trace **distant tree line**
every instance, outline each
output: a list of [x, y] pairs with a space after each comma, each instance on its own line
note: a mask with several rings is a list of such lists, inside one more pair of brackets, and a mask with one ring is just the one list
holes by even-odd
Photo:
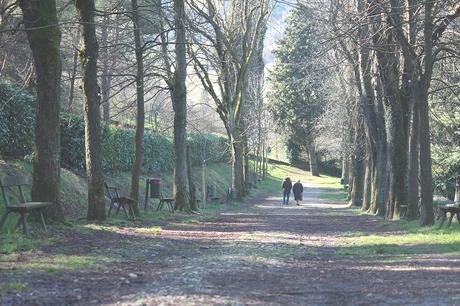
[[[297, 1], [287, 22], [285, 35], [276, 52], [279, 56], [272, 73], [274, 82], [273, 89], [282, 98], [273, 105], [280, 122], [286, 129], [291, 142], [303, 145], [309, 154], [313, 145], [319, 144], [319, 148], [341, 157], [343, 163], [342, 180], [349, 185], [350, 205], [361, 207], [365, 211], [392, 219], [406, 218], [419, 219], [422, 225], [434, 224], [433, 197], [434, 190], [454, 195], [452, 186], [455, 181], [455, 199], [460, 201], [460, 181], [458, 129], [459, 99], [458, 67], [459, 59], [459, 28], [457, 20], [460, 15], [460, 7], [457, 1], [380, 0], [326, 1]], [[305, 131], [298, 137], [299, 131]]]

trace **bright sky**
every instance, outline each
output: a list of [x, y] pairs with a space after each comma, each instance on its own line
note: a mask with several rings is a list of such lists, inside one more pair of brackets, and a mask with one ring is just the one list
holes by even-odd
[[273, 64], [274, 60], [273, 50], [276, 48], [276, 41], [282, 37], [284, 26], [284, 20], [290, 8], [290, 2], [294, 4], [295, 0], [287, 0], [285, 1], [276, 1], [278, 2], [273, 12], [270, 20], [268, 24], [268, 28], [267, 35], [265, 42], [265, 52], [264, 56], [266, 65], [269, 69], [272, 64]]

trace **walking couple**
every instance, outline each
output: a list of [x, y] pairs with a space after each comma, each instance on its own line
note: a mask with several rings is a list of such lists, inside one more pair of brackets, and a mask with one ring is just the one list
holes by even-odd
[[299, 179], [293, 186], [289, 177], [286, 177], [283, 181], [281, 188], [283, 191], [283, 205], [288, 205], [291, 191], [291, 188], [294, 194], [294, 198], [296, 202], [297, 205], [301, 205], [298, 203], [302, 200], [303, 186]]

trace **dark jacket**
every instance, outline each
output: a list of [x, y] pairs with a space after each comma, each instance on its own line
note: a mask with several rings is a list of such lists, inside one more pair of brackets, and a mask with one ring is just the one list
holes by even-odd
[[296, 182], [293, 186], [293, 192], [295, 196], [295, 199], [301, 200], [302, 198], [303, 189], [304, 189], [302, 184], [300, 182]]
[[284, 180], [282, 184], [282, 188], [284, 192], [290, 192], [292, 188], [292, 182], [289, 180]]

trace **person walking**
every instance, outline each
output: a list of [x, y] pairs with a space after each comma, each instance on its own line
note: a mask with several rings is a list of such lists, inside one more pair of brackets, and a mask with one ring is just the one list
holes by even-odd
[[283, 205], [288, 205], [289, 201], [289, 199], [292, 187], [292, 183], [289, 177], [286, 177], [283, 182], [281, 188], [283, 191]]
[[298, 206], [300, 205], [299, 202], [302, 201], [302, 194], [304, 189], [302, 184], [300, 180], [298, 180], [293, 186], [292, 190], [293, 190], [295, 200]]

